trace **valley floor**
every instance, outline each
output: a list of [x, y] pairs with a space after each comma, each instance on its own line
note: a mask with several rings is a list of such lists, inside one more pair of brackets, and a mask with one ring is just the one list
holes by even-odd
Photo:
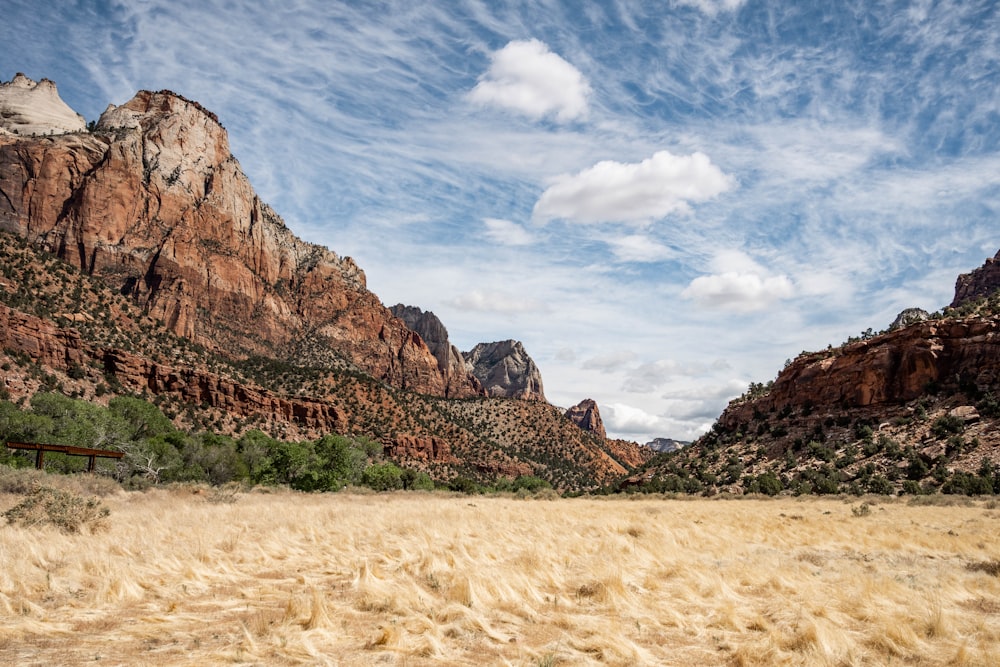
[[[994, 500], [942, 506], [881, 499], [863, 511], [860, 499], [678, 500], [651, 497], [539, 500], [434, 494], [351, 495], [251, 491], [229, 504], [208, 502], [211, 492], [183, 487], [109, 496], [110, 526], [103, 532], [67, 535], [50, 528], [0, 527], [0, 665], [294, 665], [996, 665], [1000, 651], [1000, 516]], [[17, 503], [19, 496], [0, 496], [0, 511]]]

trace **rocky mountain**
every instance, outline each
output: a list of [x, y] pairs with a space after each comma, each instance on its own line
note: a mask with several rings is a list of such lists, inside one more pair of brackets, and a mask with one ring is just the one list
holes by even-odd
[[960, 493], [1000, 483], [1000, 281], [995, 258], [981, 268], [959, 278], [953, 307], [926, 319], [917, 318], [879, 334], [865, 334], [840, 346], [798, 356], [769, 384], [753, 384], [744, 395], [730, 402], [709, 433], [682, 451], [660, 457], [643, 472], [625, 483], [656, 490], [711, 491], [830, 492], [923, 493], [941, 490]]
[[444, 376], [446, 397], [458, 397], [484, 394], [480, 381], [472, 374], [472, 368], [467, 364], [458, 348], [450, 343], [447, 330], [436, 315], [429, 311], [425, 312], [417, 307], [398, 304], [390, 308], [391, 313], [405, 322], [410, 329], [419, 334], [437, 360], [439, 368]]
[[[272, 209], [259, 200], [229, 149], [227, 134], [213, 113], [170, 91], [142, 91], [121, 107], [109, 106], [92, 130], [32, 137], [11, 131], [0, 136], [0, 400], [23, 402], [39, 391], [55, 392], [98, 403], [120, 394], [147, 397], [179, 426], [235, 435], [257, 428], [278, 439], [314, 438], [330, 432], [374, 437], [392, 459], [446, 481], [460, 475], [487, 482], [500, 476], [537, 475], [566, 490], [584, 490], [606, 484], [631, 469], [634, 451], [584, 432], [544, 401], [537, 369], [518, 343], [497, 357], [517, 395], [532, 401], [489, 398], [447, 341], [447, 333], [433, 314], [402, 308], [397, 317], [366, 289], [364, 273], [352, 260], [296, 238]], [[15, 129], [46, 116], [28, 104], [28, 112], [2, 119], [3, 127]], [[16, 108], [24, 82], [0, 87], [0, 109]]]
[[0, 83], [0, 135], [9, 134], [24, 136], [59, 134], [71, 132], [80, 132], [86, 129], [85, 119], [75, 112], [60, 98], [55, 84], [46, 78], [36, 83], [21, 73], [17, 73], [12, 81]]
[[661, 453], [667, 453], [679, 450], [691, 443], [687, 442], [683, 442], [668, 438], [656, 438], [650, 442], [644, 443], [646, 447], [653, 451]]
[[[352, 260], [296, 238], [272, 209], [259, 200], [230, 151], [227, 134], [215, 116], [197, 104], [168, 91], [141, 92], [121, 107], [108, 107], [93, 133], [64, 134], [34, 141], [0, 136], [0, 228], [17, 234], [133, 298], [153, 318], [175, 334], [237, 359], [258, 355], [348, 365], [400, 388], [444, 396], [447, 378], [424, 342], [365, 288], [365, 275]], [[457, 394], [475, 395], [471, 385]]]
[[995, 257], [987, 259], [983, 266], [969, 273], [960, 275], [957, 279], [954, 298], [950, 305], [951, 308], [957, 308], [966, 303], [974, 300], [988, 297], [1000, 288], [1000, 250]]
[[565, 415], [569, 420], [578, 425], [581, 429], [594, 434], [603, 439], [607, 437], [605, 428], [602, 421], [597, 403], [591, 399], [586, 399], [577, 405], [570, 408], [566, 411]]
[[546, 402], [540, 371], [525, 350], [521, 342], [512, 340], [491, 343], [480, 343], [470, 351], [463, 354], [467, 364], [471, 366], [473, 375], [478, 379], [487, 395]]
[[920, 308], [907, 308], [900, 312], [890, 325], [888, 330], [893, 331], [920, 322], [924, 321], [930, 318], [930, 313]]

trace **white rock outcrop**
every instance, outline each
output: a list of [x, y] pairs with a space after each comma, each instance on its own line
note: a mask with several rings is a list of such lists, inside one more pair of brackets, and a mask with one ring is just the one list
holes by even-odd
[[24, 136], [58, 134], [82, 131], [86, 129], [86, 121], [82, 116], [71, 109], [60, 97], [54, 82], [44, 78], [37, 83], [20, 72], [9, 82], [0, 82], [0, 131], [9, 134]]

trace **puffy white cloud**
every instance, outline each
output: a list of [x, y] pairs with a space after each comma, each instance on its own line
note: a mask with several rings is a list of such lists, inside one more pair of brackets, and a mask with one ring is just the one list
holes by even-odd
[[620, 403], [613, 403], [606, 406], [601, 406], [603, 420], [609, 431], [622, 434], [642, 435], [646, 437], [655, 433], [663, 434], [672, 432], [672, 423], [664, 418], [650, 413], [638, 407]]
[[533, 216], [539, 223], [552, 219], [563, 219], [586, 223], [613, 222], [640, 223], [660, 219], [671, 213], [689, 211], [689, 202], [699, 202], [713, 198], [732, 187], [733, 181], [702, 152], [682, 156], [663, 150], [638, 163], [623, 163], [609, 160], [600, 162], [576, 174], [557, 177], [539, 199], [534, 208]]
[[483, 220], [486, 228], [486, 235], [494, 242], [504, 245], [518, 246], [523, 245], [531, 245], [534, 241], [533, 236], [523, 227], [513, 222], [507, 220], [491, 218], [487, 218]]
[[742, 312], [749, 312], [765, 308], [775, 301], [790, 298], [795, 291], [792, 281], [785, 275], [773, 275], [763, 267], [743, 253], [736, 251], [725, 251], [718, 253], [712, 265], [715, 273], [695, 278], [681, 294], [683, 298], [694, 300], [709, 307]]
[[591, 91], [590, 86], [580, 71], [558, 55], [550, 51], [546, 44], [536, 39], [511, 42], [501, 49], [493, 53], [491, 66], [468, 95], [470, 102], [485, 106], [497, 106], [519, 112], [536, 119], [554, 114], [556, 121], [566, 122], [585, 117], [588, 109], [587, 99]]
[[622, 262], [648, 263], [661, 261], [675, 257], [677, 253], [670, 248], [645, 235], [635, 234], [616, 239], [608, 240], [608, 242], [616, 259]]
[[763, 309], [775, 301], [792, 296], [794, 290], [791, 281], [785, 276], [763, 276], [753, 273], [726, 272], [726, 273], [697, 277], [682, 293], [683, 297], [695, 300], [711, 307], [734, 310], [740, 312], [748, 312]]

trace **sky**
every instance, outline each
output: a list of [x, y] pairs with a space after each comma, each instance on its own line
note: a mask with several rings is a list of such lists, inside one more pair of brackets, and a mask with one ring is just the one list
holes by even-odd
[[175, 91], [215, 112], [229, 132], [231, 149], [256, 189], [299, 237], [355, 259], [383, 304], [410, 304], [436, 313], [461, 351], [481, 342], [520, 339], [541, 370], [547, 399], [564, 408], [594, 398], [610, 435], [643, 442], [655, 437], [695, 439], [750, 382], [771, 381], [790, 358], [888, 325], [903, 308], [941, 309], [952, 300], [956, 275], [976, 268], [1000, 249], [1000, 4], [991, 0], [924, 2], [699, 0], [353, 1], [309, 0], [133, 0], [129, 2], [5, 0], [0, 31], [0, 81], [19, 73], [55, 81], [64, 100], [88, 120], [96, 120], [109, 103], [124, 104], [140, 89]]

